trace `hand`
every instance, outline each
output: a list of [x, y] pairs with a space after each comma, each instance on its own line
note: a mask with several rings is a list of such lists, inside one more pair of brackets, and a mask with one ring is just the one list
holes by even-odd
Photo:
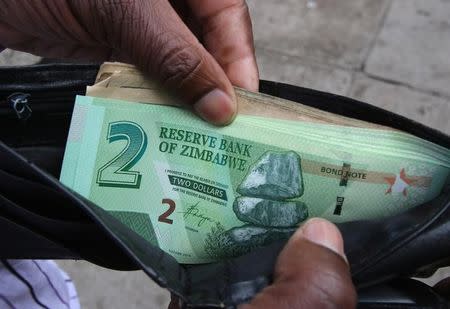
[[[275, 268], [273, 284], [262, 290], [250, 303], [242, 305], [238, 309], [270, 309], [274, 308], [281, 309], [338, 308], [352, 309], [356, 307], [356, 292], [352, 283], [348, 265], [344, 253], [342, 236], [336, 226], [326, 220], [314, 218], [308, 221], [292, 236], [278, 257]], [[179, 308], [177, 298], [173, 297], [169, 309]]]
[[241, 306], [240, 309], [254, 309], [277, 308], [281, 309], [308, 308], [356, 308], [356, 292], [352, 283], [348, 265], [345, 257], [342, 237], [336, 226], [323, 219], [311, 219], [296, 231], [278, 257], [274, 274], [274, 283], [262, 291], [248, 304]]
[[[178, 0], [169, 2], [168, 0], [112, 0], [0, 0], [0, 41], [3, 46], [46, 57], [59, 58], [80, 58], [105, 61], [112, 59], [135, 64], [149, 76], [176, 93], [204, 119], [216, 124], [226, 124], [232, 120], [237, 108], [232, 84], [251, 90], [258, 90], [258, 75], [254, 53], [251, 23], [245, 0]], [[202, 45], [192, 31], [199, 34]]]

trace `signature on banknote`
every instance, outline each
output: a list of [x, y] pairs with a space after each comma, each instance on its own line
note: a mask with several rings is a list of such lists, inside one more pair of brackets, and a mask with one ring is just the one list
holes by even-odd
[[208, 222], [209, 223], [216, 223], [217, 221], [212, 219], [211, 217], [207, 216], [203, 213], [201, 211], [198, 207], [200, 202], [196, 203], [188, 206], [186, 210], [182, 212], [179, 212], [183, 214], [183, 218], [186, 219], [192, 218], [195, 223], [196, 221], [197, 227], [201, 227], [204, 224]]

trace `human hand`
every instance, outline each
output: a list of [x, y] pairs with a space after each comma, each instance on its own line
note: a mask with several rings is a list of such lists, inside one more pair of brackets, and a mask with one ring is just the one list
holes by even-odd
[[[223, 0], [219, 1], [197, 0], [144, 0], [18, 0], [14, 1], [0, 0], [0, 42], [6, 47], [52, 58], [79, 58], [102, 61], [113, 59], [137, 65], [143, 72], [177, 94], [204, 119], [216, 124], [225, 124], [231, 121], [237, 109], [235, 95], [231, 84], [251, 90], [258, 90], [258, 73], [255, 59], [251, 23], [245, 0]], [[198, 35], [203, 44], [198, 41], [194, 32]]]
[[336, 226], [325, 220], [316, 218], [308, 221], [293, 235], [278, 257], [274, 274], [274, 283], [262, 291], [248, 304], [242, 305], [239, 309], [250, 309], [257, 308], [261, 309], [270, 308], [288, 309], [301, 308], [356, 308], [356, 294], [344, 253], [344, 249], [342, 237]]
[[[250, 303], [242, 305], [238, 309], [267, 309], [275, 308], [279, 309], [340, 308], [350, 309], [356, 307], [356, 294], [344, 253], [342, 236], [335, 225], [323, 219], [314, 218], [308, 221], [292, 236], [278, 257], [275, 267], [273, 284], [262, 290]], [[175, 296], [169, 306], [169, 309], [179, 308], [178, 300]]]

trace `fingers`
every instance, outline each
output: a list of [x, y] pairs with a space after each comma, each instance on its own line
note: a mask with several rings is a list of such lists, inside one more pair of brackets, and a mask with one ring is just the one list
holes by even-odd
[[132, 14], [125, 17], [127, 24], [121, 26], [122, 35], [121, 39], [130, 54], [130, 59], [134, 59], [135, 63], [145, 72], [161, 82], [164, 86], [177, 93], [184, 102], [193, 106], [194, 110], [204, 119], [218, 125], [227, 124], [232, 120], [237, 109], [234, 91], [230, 82], [222, 68], [197, 40], [167, 1], [136, 1], [133, 8], [127, 7], [122, 14]]
[[251, 20], [245, 0], [224, 0], [220, 1], [200, 0], [188, 0], [189, 6], [202, 27], [202, 34], [203, 42], [208, 50], [219, 63], [226, 73], [233, 85], [234, 85], [254, 91], [258, 89], [259, 78], [254, 51], [254, 47]]
[[273, 284], [265, 289], [253, 299], [251, 303], [241, 307], [242, 309], [265, 308], [278, 308], [282, 309], [295, 308], [355, 308], [356, 300], [356, 293], [352, 283], [349, 268], [344, 257], [343, 244], [342, 238], [338, 230], [334, 225], [323, 219], [313, 219], [308, 222], [294, 234], [278, 257]]

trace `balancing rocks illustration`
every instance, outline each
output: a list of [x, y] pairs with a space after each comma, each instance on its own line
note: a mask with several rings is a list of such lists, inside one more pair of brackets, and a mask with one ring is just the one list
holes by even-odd
[[[249, 251], [254, 248], [268, 244], [279, 239], [287, 239], [295, 230], [300, 222], [304, 221], [308, 216], [308, 210], [304, 202], [293, 200], [302, 196], [304, 189], [301, 167], [301, 157], [293, 151], [283, 152], [266, 151], [250, 168], [248, 173], [238, 187], [237, 192], [242, 196], [236, 197], [233, 206], [233, 210], [238, 219], [246, 223], [245, 225], [226, 230], [220, 225], [215, 228], [206, 242], [212, 255], [226, 257], [238, 255]], [[217, 243], [213, 246], [212, 241]]]

